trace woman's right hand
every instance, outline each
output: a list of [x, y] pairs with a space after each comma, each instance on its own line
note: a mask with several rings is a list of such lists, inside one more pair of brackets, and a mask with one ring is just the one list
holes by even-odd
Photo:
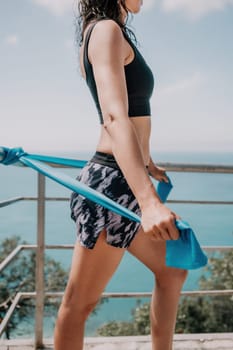
[[179, 232], [175, 224], [175, 220], [180, 218], [162, 203], [155, 203], [140, 209], [142, 210], [141, 224], [143, 229], [145, 233], [149, 235], [151, 239], [156, 240], [177, 240], [179, 237]]

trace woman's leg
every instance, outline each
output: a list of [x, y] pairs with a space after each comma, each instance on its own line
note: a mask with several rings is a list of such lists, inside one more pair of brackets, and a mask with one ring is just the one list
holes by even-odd
[[118, 266], [124, 254], [125, 250], [108, 245], [105, 240], [105, 232], [102, 232], [95, 245], [94, 249], [90, 250], [81, 246], [77, 243], [74, 250], [73, 259], [69, 279], [61, 305], [59, 310], [58, 317], [55, 329], [55, 350], [83, 350], [83, 343], [85, 322], [88, 316], [98, 302], [105, 287]]
[[170, 268], [165, 266], [165, 241], [156, 242], [152, 240], [140, 229], [128, 249], [128, 251], [149, 268], [153, 273], [155, 275], [156, 285], [151, 302], [151, 310], [150, 314], [151, 322], [152, 348], [154, 350], [171, 350], [172, 348], [173, 333], [174, 333], [178, 304], [181, 290], [187, 275], [187, 271], [182, 269]]

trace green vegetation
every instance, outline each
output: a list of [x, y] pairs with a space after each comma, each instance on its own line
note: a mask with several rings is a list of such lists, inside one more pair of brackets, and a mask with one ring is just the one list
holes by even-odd
[[[0, 320], [3, 319], [15, 296], [19, 292], [31, 292], [35, 291], [35, 251], [22, 251], [3, 271], [0, 276]], [[63, 291], [66, 284], [68, 275], [66, 271], [61, 267], [60, 263], [50, 258], [46, 257], [45, 260], [45, 291]], [[17, 325], [21, 321], [29, 316], [31, 316], [34, 308], [35, 301], [32, 299], [22, 299], [19, 304], [16, 312], [14, 312], [6, 332], [7, 339], [10, 337], [10, 333]], [[0, 263], [20, 244], [26, 244], [25, 242], [21, 242], [19, 237], [15, 236], [15, 237], [10, 238], [3, 241], [0, 246]], [[53, 298], [53, 302], [48, 304], [49, 313], [56, 313], [61, 299], [55, 300]]]
[[[207, 296], [205, 297], [182, 297], [181, 300], [177, 319], [176, 330], [177, 333], [197, 333], [220, 332], [233, 332], [233, 319], [232, 315], [233, 305], [233, 296]], [[209, 263], [205, 275], [200, 278], [199, 284], [201, 289], [206, 289], [210, 290], [219, 289], [233, 289], [233, 250], [222, 254], [216, 255], [209, 259]], [[132, 322], [111, 322], [104, 325], [97, 330], [98, 334], [102, 336], [144, 335], [150, 334], [149, 303], [139, 304], [132, 312]]]
[[119, 322], [113, 321], [105, 324], [97, 330], [97, 334], [101, 336], [118, 336], [141, 335], [148, 335], [150, 332], [149, 307], [150, 309], [149, 303], [142, 304], [138, 300], [138, 305], [132, 312], [132, 322]]
[[[182, 299], [178, 316], [177, 328], [177, 332], [187, 333], [191, 332], [195, 333], [202, 332], [233, 332], [233, 320], [232, 316], [233, 304], [233, 296], [214, 296], [210, 297], [184, 298]], [[205, 275], [201, 277], [199, 283], [200, 289], [213, 290], [233, 289], [233, 251], [229, 251], [214, 257], [210, 258], [206, 273]]]

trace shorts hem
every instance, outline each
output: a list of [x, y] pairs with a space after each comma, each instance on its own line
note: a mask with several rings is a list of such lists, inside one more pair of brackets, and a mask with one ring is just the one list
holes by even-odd
[[107, 239], [107, 228], [105, 227], [102, 228], [95, 241], [88, 241], [84, 242], [78, 235], [77, 240], [79, 242], [82, 247], [89, 249], [94, 249], [95, 246], [99, 238], [100, 234], [103, 230], [104, 229], [106, 229], [106, 232], [105, 243], [113, 247], [123, 249], [128, 249], [136, 236], [141, 226], [139, 225], [137, 228], [137, 229], [132, 238], [127, 242], [121, 245], [120, 244], [120, 243], [109, 242]]

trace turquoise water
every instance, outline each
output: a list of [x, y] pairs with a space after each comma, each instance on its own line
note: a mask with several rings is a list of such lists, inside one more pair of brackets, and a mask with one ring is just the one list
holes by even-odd
[[[202, 245], [233, 245], [233, 206], [176, 204], [169, 207], [182, 216], [193, 228], [199, 240]], [[233, 174], [171, 173], [169, 174], [174, 186], [170, 199], [214, 200], [233, 200]], [[32, 243], [36, 243], [36, 202], [19, 202], [10, 206], [0, 209], [0, 240], [16, 234], [20, 235], [22, 239]], [[144, 292], [151, 291], [153, 287], [153, 277], [147, 269], [127, 253], [105, 291], [118, 292]], [[69, 216], [69, 202], [46, 202], [46, 244], [73, 244], [75, 240], [75, 226]], [[35, 196], [37, 189], [37, 175], [33, 170], [24, 168], [0, 166], [0, 201], [9, 198], [17, 196]], [[112, 299], [102, 305], [98, 311], [97, 315], [91, 317], [87, 325], [86, 334], [93, 334], [96, 327], [110, 320], [129, 320], [131, 316], [130, 310], [135, 306], [136, 300], [132, 299]], [[157, 161], [182, 163], [223, 164], [233, 165], [233, 153], [158, 153], [153, 157]], [[70, 197], [70, 191], [51, 181], [46, 180], [47, 196]], [[198, 289], [198, 279], [203, 272], [202, 270], [191, 271], [184, 286], [184, 290]], [[47, 252], [53, 257], [61, 261], [64, 267], [69, 268], [72, 254], [72, 250], [65, 251]], [[51, 336], [54, 320], [48, 317], [45, 321], [45, 335]], [[60, 169], [74, 178], [77, 174], [77, 169]], [[29, 332], [33, 324], [27, 322], [20, 327]], [[91, 154], [79, 154], [77, 158], [84, 159], [88, 158]]]

